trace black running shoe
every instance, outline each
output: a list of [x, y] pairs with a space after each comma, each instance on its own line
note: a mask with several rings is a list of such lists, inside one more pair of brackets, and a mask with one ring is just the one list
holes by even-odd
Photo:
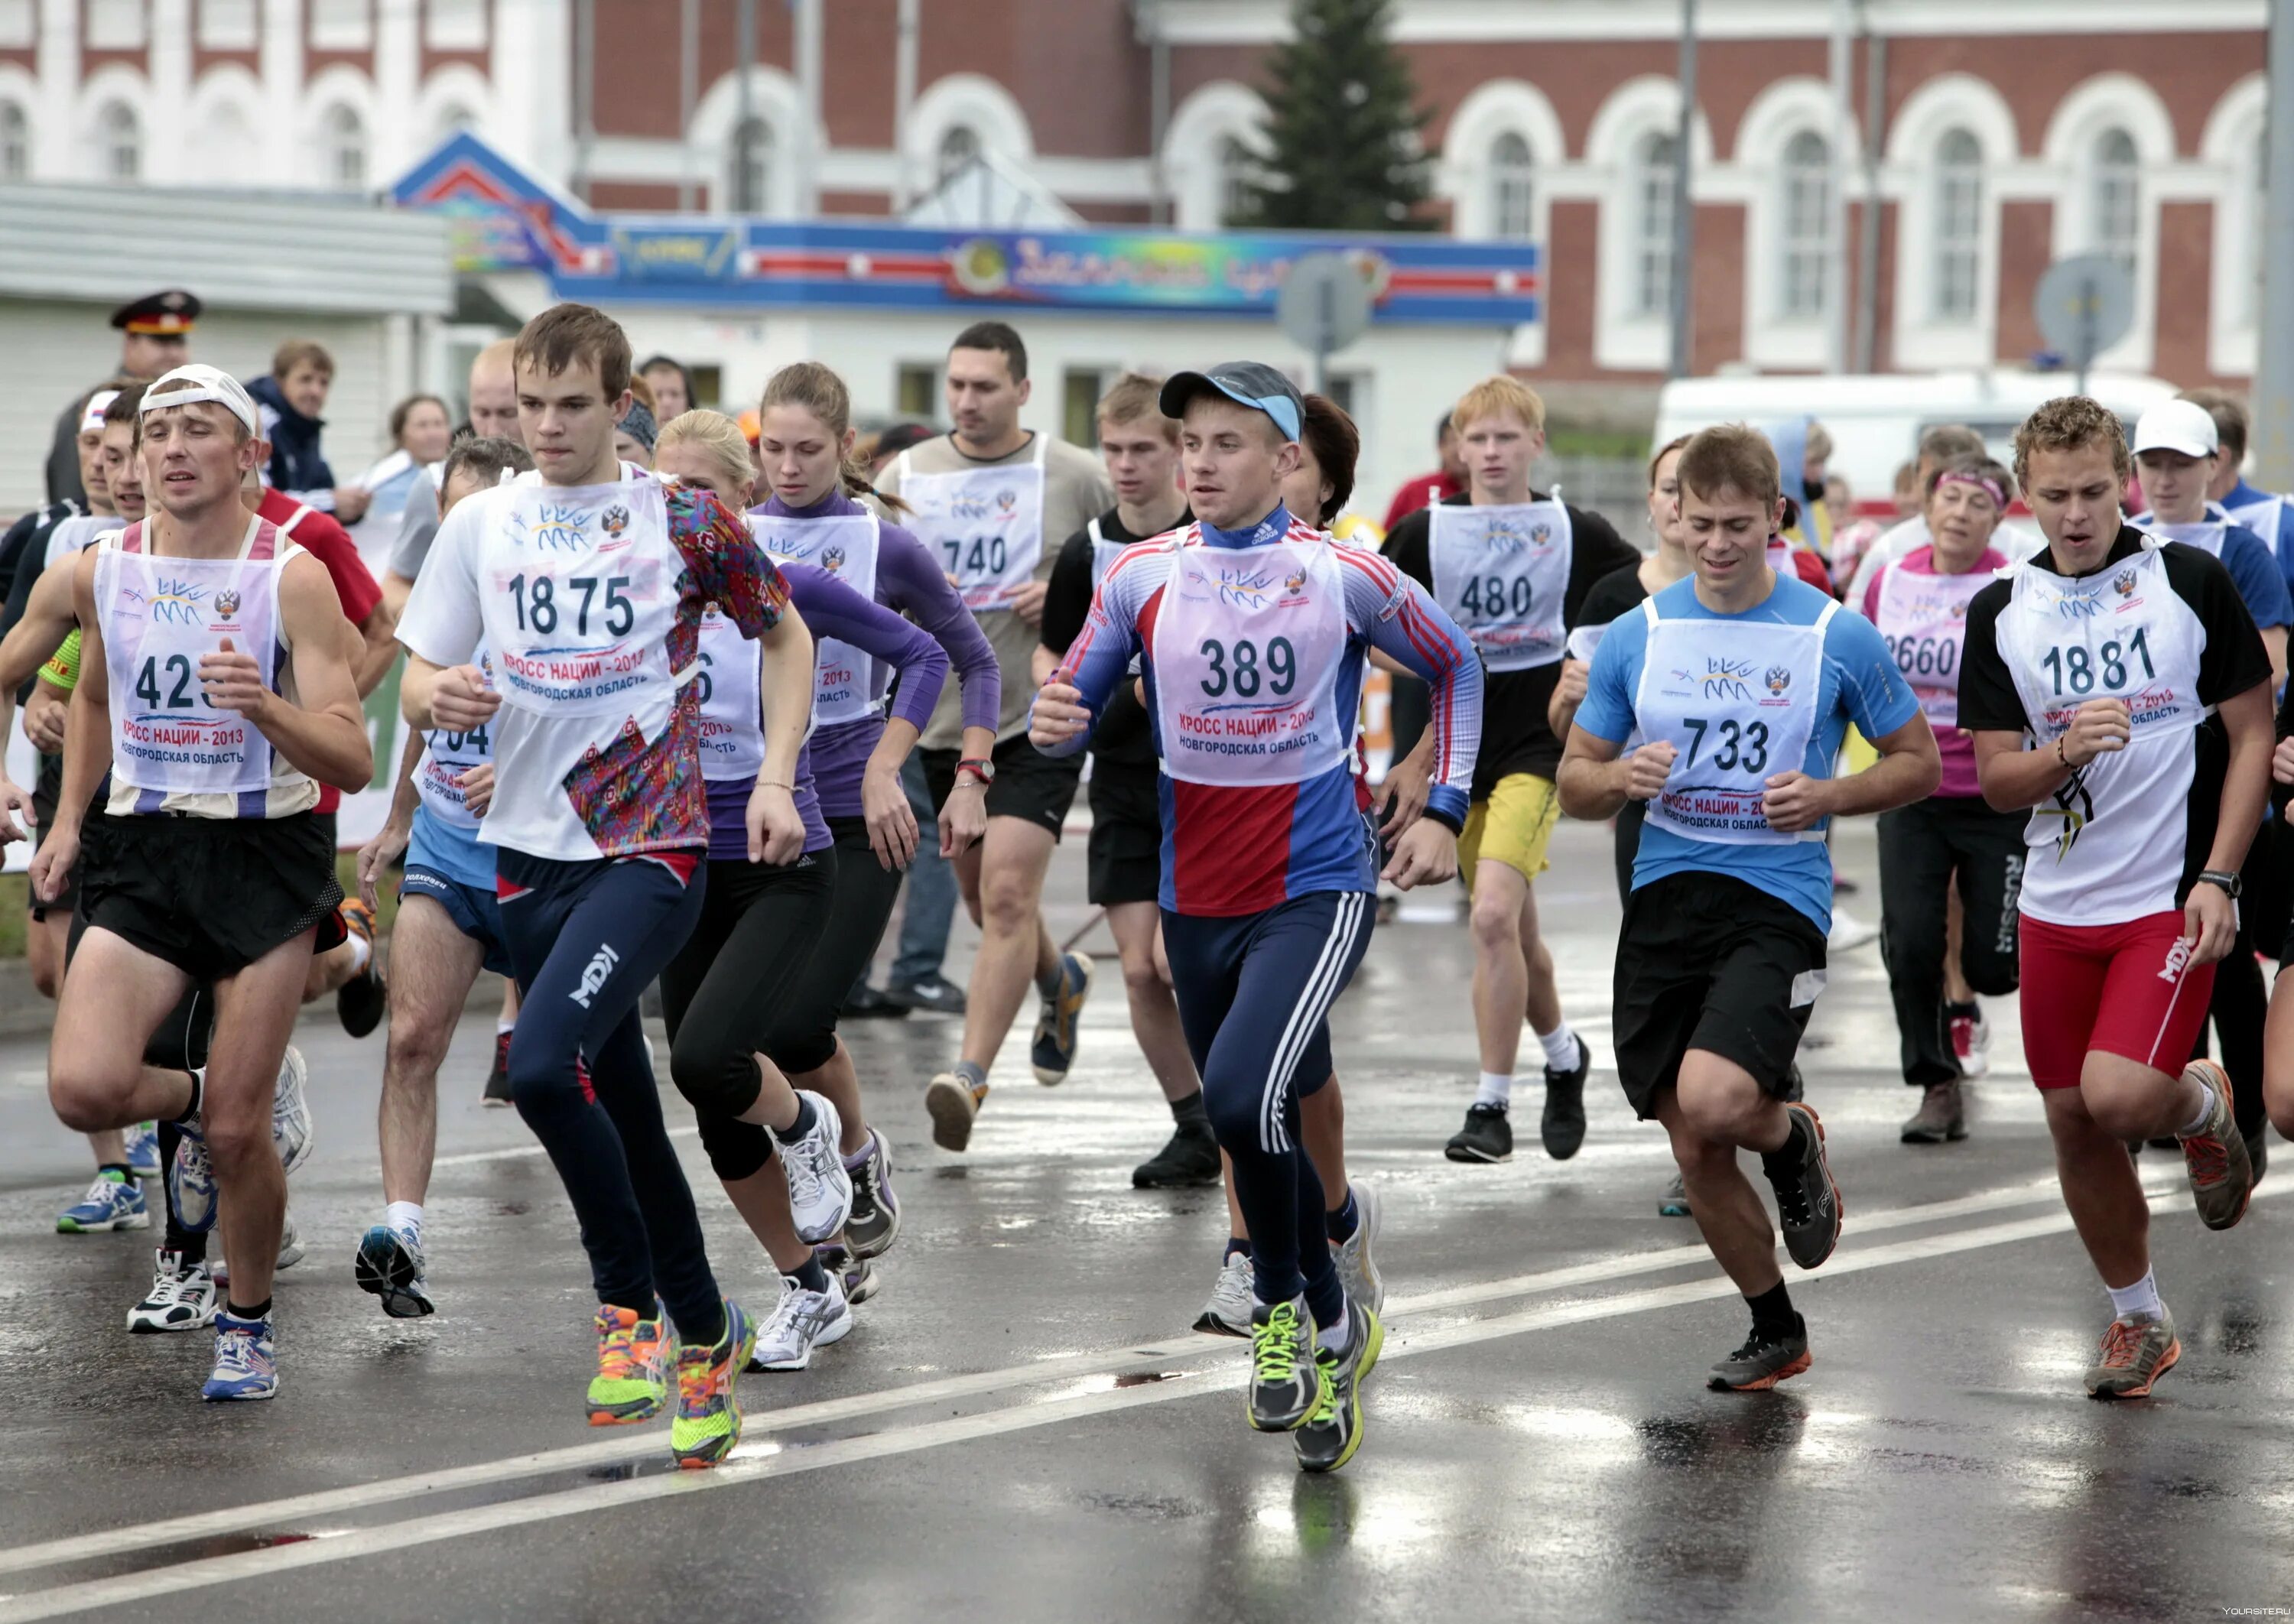
[[1359, 1400], [1359, 1387], [1375, 1368], [1383, 1342], [1384, 1330], [1375, 1312], [1349, 1302], [1350, 1341], [1343, 1356], [1318, 1344], [1315, 1355], [1327, 1380], [1323, 1400], [1293, 1436], [1295, 1451], [1302, 1470], [1314, 1474], [1336, 1471], [1352, 1459], [1363, 1439], [1363, 1420]]
[[1506, 1107], [1477, 1102], [1468, 1108], [1463, 1128], [1445, 1144], [1444, 1154], [1448, 1160], [1461, 1163], [1497, 1163], [1509, 1160], [1513, 1151], [1513, 1137]]
[[1316, 1326], [1303, 1294], [1293, 1299], [1271, 1305], [1255, 1304], [1251, 1314], [1252, 1378], [1246, 1397], [1249, 1425], [1257, 1431], [1284, 1433], [1298, 1429], [1326, 1397], [1327, 1377], [1316, 1357]]
[[483, 1104], [488, 1107], [508, 1107], [514, 1103], [508, 1068], [508, 1060], [513, 1033], [498, 1032], [493, 1062], [484, 1089]]
[[891, 1181], [891, 1166], [889, 1145], [882, 1134], [871, 1127], [871, 1141], [866, 1161], [851, 1173], [852, 1205], [843, 1230], [856, 1261], [865, 1262], [889, 1251], [900, 1229], [900, 1206]]
[[386, 1007], [386, 991], [376, 937], [374, 914], [361, 899], [352, 897], [339, 905], [346, 929], [367, 943], [370, 955], [363, 969], [337, 990], [338, 1018], [346, 1032], [355, 1040], [370, 1035], [382, 1019]]
[[1544, 1069], [1545, 1096], [1541, 1119], [1541, 1134], [1544, 1149], [1551, 1158], [1563, 1161], [1574, 1157], [1582, 1145], [1587, 1127], [1582, 1092], [1590, 1069], [1590, 1051], [1580, 1037], [1575, 1068], [1561, 1073], [1549, 1064]]
[[1776, 1197], [1786, 1248], [1795, 1263], [1803, 1269], [1815, 1269], [1830, 1256], [1841, 1232], [1843, 1204], [1826, 1158], [1823, 1129], [1816, 1113], [1802, 1102], [1786, 1106], [1796, 1127], [1798, 1150], [1794, 1151], [1794, 1141], [1761, 1160]]
[[910, 1011], [909, 1005], [893, 999], [886, 994], [864, 982], [856, 986], [848, 995], [841, 1008], [840, 1014], [842, 1019], [905, 1018]]
[[1222, 1165], [1218, 1145], [1208, 1123], [1178, 1124], [1168, 1141], [1154, 1157], [1135, 1168], [1132, 1174], [1133, 1188], [1142, 1190], [1211, 1186], [1222, 1182]]
[[884, 998], [908, 1010], [959, 1017], [966, 1012], [966, 997], [963, 990], [935, 976], [913, 984], [888, 983], [883, 991]]
[[1766, 1390], [1810, 1368], [1812, 1363], [1804, 1321], [1796, 1314], [1793, 1329], [1787, 1334], [1755, 1326], [1745, 1342], [1712, 1368], [1707, 1385], [1712, 1391], [1757, 1392]]

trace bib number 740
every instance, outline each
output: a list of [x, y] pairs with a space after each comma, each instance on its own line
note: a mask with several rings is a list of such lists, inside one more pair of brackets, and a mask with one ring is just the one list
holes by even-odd
[[1711, 730], [1718, 742], [1710, 758], [1710, 765], [1719, 770], [1761, 774], [1769, 765], [1769, 732], [1767, 724], [1757, 721], [1741, 725], [1735, 719], [1724, 719], [1714, 730], [1708, 718], [1685, 718], [1682, 724], [1692, 735], [1685, 767], [1693, 767]]

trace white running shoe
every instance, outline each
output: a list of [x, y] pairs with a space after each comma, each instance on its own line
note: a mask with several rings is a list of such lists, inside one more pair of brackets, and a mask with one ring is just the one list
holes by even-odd
[[1879, 934], [1878, 926], [1863, 921], [1846, 910], [1836, 905], [1833, 908], [1833, 920], [1828, 938], [1827, 948], [1830, 954], [1843, 954], [1863, 946], [1875, 940]]
[[1357, 1179], [1352, 1181], [1352, 1190], [1358, 1214], [1354, 1233], [1345, 1242], [1333, 1246], [1334, 1262], [1348, 1300], [1373, 1315], [1379, 1313], [1383, 1307], [1384, 1284], [1372, 1255], [1376, 1236], [1381, 1222], [1381, 1206], [1374, 1188]]
[[831, 1271], [826, 1292], [812, 1292], [785, 1278], [785, 1291], [769, 1319], [759, 1331], [750, 1368], [774, 1371], [794, 1371], [807, 1368], [814, 1348], [834, 1344], [850, 1333], [854, 1324], [840, 1274]]
[[776, 1147], [787, 1181], [794, 1224], [799, 1237], [809, 1245], [826, 1241], [842, 1230], [851, 1213], [852, 1183], [840, 1151], [841, 1116], [826, 1097], [809, 1091], [797, 1091], [801, 1100], [809, 1102], [817, 1115], [813, 1129], [793, 1143], [776, 1140]]
[[285, 1173], [291, 1174], [307, 1159], [314, 1142], [314, 1128], [306, 1097], [307, 1065], [298, 1050], [290, 1044], [286, 1048], [275, 1084], [273, 1120], [273, 1139]]
[[1250, 1334], [1253, 1305], [1254, 1267], [1249, 1255], [1240, 1251], [1230, 1251], [1224, 1257], [1211, 1296], [1192, 1328], [1210, 1335], [1248, 1337]]
[[141, 1334], [195, 1330], [212, 1324], [219, 1304], [219, 1290], [205, 1262], [183, 1264], [180, 1254], [164, 1249], [158, 1251], [151, 1290], [127, 1311], [127, 1330]]
[[304, 1258], [306, 1251], [299, 1239], [298, 1230], [289, 1209], [283, 1214], [281, 1237], [274, 1270], [282, 1271], [291, 1268]]

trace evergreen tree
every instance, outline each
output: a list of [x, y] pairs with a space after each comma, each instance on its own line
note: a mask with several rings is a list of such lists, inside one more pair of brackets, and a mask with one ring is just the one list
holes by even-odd
[[1269, 150], [1247, 189], [1250, 205], [1232, 225], [1328, 231], [1423, 230], [1432, 223], [1415, 215], [1428, 192], [1428, 167], [1419, 137], [1431, 113], [1419, 105], [1409, 64], [1390, 42], [1390, 0], [1292, 0], [1292, 37], [1271, 56]]

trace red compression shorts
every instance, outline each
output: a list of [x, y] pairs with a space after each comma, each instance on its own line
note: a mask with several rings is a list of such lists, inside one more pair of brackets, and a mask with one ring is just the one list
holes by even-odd
[[2036, 1086], [2043, 1090], [2078, 1086], [2086, 1053], [2099, 1050], [2174, 1076], [2188, 1062], [2208, 1013], [2215, 966], [2192, 962], [2184, 914], [2177, 910], [2114, 925], [2069, 927], [2022, 917], [2020, 932], [2020, 1004], [2027, 1062]]

